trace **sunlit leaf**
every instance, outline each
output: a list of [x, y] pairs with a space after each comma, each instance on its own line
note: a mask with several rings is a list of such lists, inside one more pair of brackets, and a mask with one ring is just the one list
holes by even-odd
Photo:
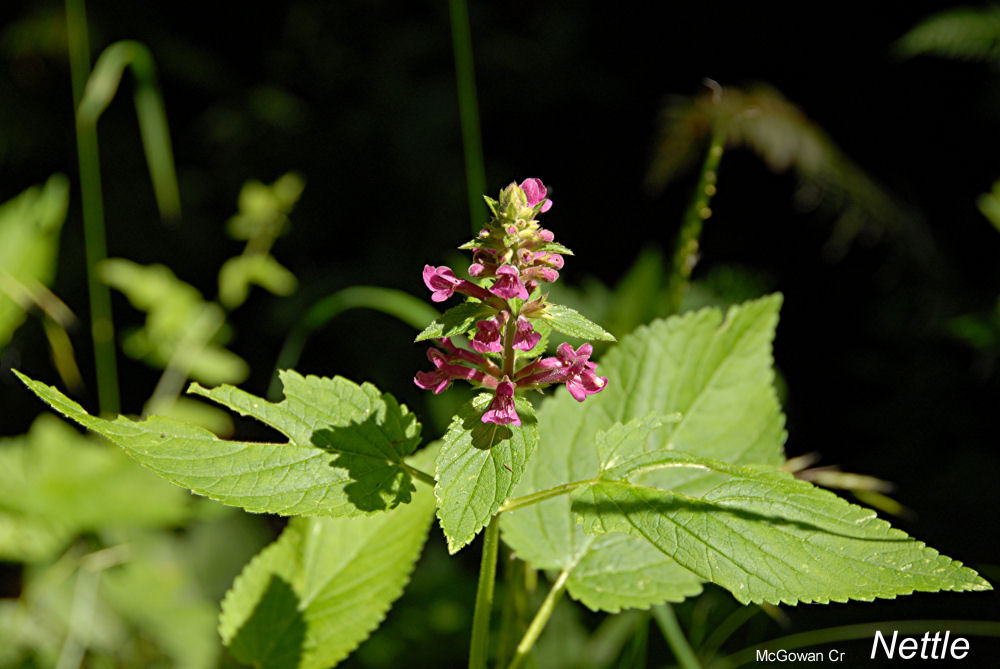
[[538, 442], [535, 415], [530, 403], [521, 398], [516, 398], [516, 409], [522, 422], [521, 426], [483, 423], [481, 419], [492, 395], [482, 394], [465, 405], [453, 419], [437, 459], [435, 494], [438, 500], [438, 517], [448, 542], [449, 552], [454, 553], [471, 541], [509, 497], [517, 484]]
[[[223, 601], [219, 629], [224, 642], [239, 660], [259, 667], [319, 669], [336, 665], [368, 637], [381, 622], [390, 606], [401, 595], [425, 540], [433, 517], [434, 497], [428, 486], [422, 486], [414, 495], [413, 502], [372, 518], [294, 518], [276, 542], [270, 545], [248, 564]], [[415, 464], [429, 466], [435, 454], [422, 452], [415, 459]]]
[[124, 417], [108, 420], [89, 415], [77, 404], [47, 385], [19, 376], [33, 391], [60, 413], [118, 444], [135, 460], [176, 484], [213, 499], [251, 511], [298, 515], [352, 515], [376, 513], [409, 501], [414, 484], [401, 458], [413, 451], [419, 440], [420, 425], [406, 408], [368, 384], [359, 386], [343, 378], [303, 377], [293, 372], [283, 373], [287, 398], [276, 405], [227, 385], [209, 391], [194, 385], [192, 390], [242, 414], [259, 419], [290, 439], [286, 444], [223, 441], [203, 428], [156, 416], [137, 422]]
[[[586, 531], [593, 533], [624, 532], [645, 541], [699, 576], [727, 588], [742, 603], [785, 603], [866, 600], [920, 591], [992, 589], [974, 571], [915, 540], [876, 517], [874, 512], [854, 505], [785, 472], [759, 467], [737, 466], [665, 449], [646, 453], [602, 472], [600, 480], [573, 493], [572, 510], [580, 517]], [[690, 496], [628, 481], [628, 477], [657, 468], [692, 468], [722, 472], [729, 478], [701, 495]]]
[[[725, 318], [718, 309], [707, 309], [652, 323], [625, 337], [598, 362], [599, 372], [610, 379], [606, 389], [580, 404], [562, 389], [541, 405], [539, 412], [540, 450], [529, 463], [515, 497], [594, 477], [601, 468], [596, 435], [622, 423], [654, 414], [665, 424], [632, 446], [644, 451], [671, 446], [729, 462], [779, 464], [783, 461], [784, 421], [774, 392], [771, 347], [781, 297], [773, 296], [731, 308]], [[503, 537], [519, 556], [539, 568], [569, 570], [568, 592], [590, 607], [613, 611], [626, 607], [644, 607], [664, 601], [678, 601], [701, 591], [701, 578], [636, 537], [612, 534], [598, 539], [583, 532], [571, 512], [569, 498], [562, 496], [501, 515]], [[696, 494], [712, 487], [721, 475], [698, 470], [665, 470], [646, 475], [664, 487]]]

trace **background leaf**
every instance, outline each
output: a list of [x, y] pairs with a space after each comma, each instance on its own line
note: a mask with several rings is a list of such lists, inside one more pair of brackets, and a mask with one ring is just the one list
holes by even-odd
[[[781, 296], [772, 296], [731, 308], [724, 319], [719, 309], [708, 309], [654, 322], [625, 337], [600, 360], [598, 371], [610, 379], [607, 388], [580, 405], [563, 388], [543, 403], [539, 411], [540, 452], [529, 464], [516, 494], [520, 496], [596, 475], [600, 466], [595, 434], [651, 413], [663, 416], [680, 412], [680, 422], [668, 422], [637, 447], [644, 451], [669, 446], [729, 462], [779, 464], [783, 461], [784, 421], [774, 392], [771, 347]], [[700, 592], [702, 579], [636, 537], [608, 535], [599, 539], [585, 533], [573, 518], [568, 497], [562, 496], [501, 516], [503, 537], [521, 558], [542, 569], [569, 569], [568, 593], [592, 608], [613, 611], [626, 607], [644, 607], [664, 601], [679, 601]], [[719, 475], [705, 472], [672, 470], [646, 475], [663, 486], [695, 494], [709, 489]]]
[[283, 373], [287, 398], [276, 405], [227, 385], [210, 391], [197, 387], [192, 390], [237, 411], [256, 418], [285, 434], [291, 440], [287, 445], [224, 441], [202, 428], [158, 417], [137, 422], [121, 416], [112, 421], [90, 416], [77, 404], [47, 385], [19, 376], [31, 389], [60, 413], [120, 445], [131, 457], [176, 484], [219, 501], [252, 511], [299, 515], [353, 515], [380, 511], [408, 501], [414, 485], [401, 461], [419, 442], [420, 425], [407, 409], [369, 384], [359, 386], [343, 378], [303, 377], [293, 372]]
[[522, 422], [521, 427], [511, 425], [503, 426], [482, 422], [481, 417], [493, 396], [482, 393], [465, 405], [454, 418], [445, 437], [436, 465], [438, 516], [448, 542], [449, 552], [454, 553], [471, 541], [510, 496], [521, 476], [538, 440], [535, 415], [530, 403], [522, 398], [515, 398], [516, 408]]
[[27, 435], [0, 440], [0, 560], [36, 561], [54, 557], [79, 532], [110, 527], [153, 527], [176, 525], [190, 516], [190, 495], [137, 466], [118, 450], [84, 436], [52, 415], [44, 414], [37, 418]]
[[[237, 658], [260, 667], [318, 669], [335, 665], [362, 643], [381, 622], [392, 603], [401, 595], [425, 540], [433, 515], [434, 500], [431, 490], [423, 485], [414, 495], [413, 502], [373, 518], [294, 518], [279, 539], [254, 558], [239, 576], [223, 602], [219, 628], [223, 640]], [[417, 455], [416, 461], [429, 465], [435, 453], [431, 450]]]
[[37, 286], [51, 284], [55, 274], [60, 232], [65, 218], [69, 200], [69, 182], [63, 175], [54, 175], [44, 185], [29, 188], [16, 197], [0, 205], [0, 350], [4, 347], [24, 320], [26, 310], [30, 305]]

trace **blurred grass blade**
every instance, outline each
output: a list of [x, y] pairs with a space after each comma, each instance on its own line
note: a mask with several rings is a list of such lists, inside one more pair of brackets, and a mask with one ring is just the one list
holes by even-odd
[[99, 57], [87, 82], [78, 110], [78, 126], [95, 127], [100, 116], [113, 100], [126, 68], [130, 68], [135, 80], [134, 101], [147, 163], [161, 216], [166, 219], [179, 219], [181, 212], [180, 199], [165, 109], [157, 80], [155, 64], [150, 51], [145, 45], [135, 41], [119, 41], [109, 46]]
[[679, 666], [683, 669], [701, 669], [701, 666], [684, 633], [670, 604], [664, 604], [652, 606], [652, 613]]
[[117, 413], [119, 409], [119, 395], [111, 299], [109, 289], [101, 283], [97, 275], [97, 265], [106, 258], [107, 252], [99, 153], [96, 124], [85, 124], [80, 122], [80, 107], [90, 69], [90, 56], [84, 0], [66, 0], [67, 36], [76, 123], [76, 136], [83, 219], [85, 251], [92, 337], [94, 349], [96, 382], [100, 411], [107, 413]]
[[361, 308], [370, 309], [391, 315], [419, 330], [441, 314], [421, 300], [402, 291], [372, 286], [353, 286], [341, 290], [317, 301], [288, 335], [279, 354], [268, 392], [268, 398], [277, 398], [281, 388], [278, 376], [278, 370], [295, 368], [308, 339], [313, 333], [345, 311]]
[[473, 233], [478, 233], [487, 218], [485, 205], [482, 197], [486, 190], [485, 167], [484, 163], [476, 89], [470, 25], [466, 0], [449, 0], [449, 9], [454, 51], [459, 107], [463, 144], [470, 218]]
[[80, 392], [83, 387], [82, 377], [75, 359], [73, 346], [65, 327], [60, 323], [46, 316], [43, 320], [44, 329], [49, 345], [53, 363], [63, 383], [74, 392]]

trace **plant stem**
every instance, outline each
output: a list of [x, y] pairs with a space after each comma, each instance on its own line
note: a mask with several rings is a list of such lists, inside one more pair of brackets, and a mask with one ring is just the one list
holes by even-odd
[[672, 269], [668, 282], [668, 313], [675, 314], [679, 312], [685, 295], [689, 287], [689, 281], [694, 268], [698, 261], [699, 239], [703, 224], [711, 215], [710, 201], [716, 192], [717, 172], [725, 143], [726, 130], [722, 123], [717, 123], [713, 130], [696, 189], [687, 209], [678, 236]]
[[504, 553], [505, 558], [502, 562], [504, 586], [499, 636], [497, 644], [496, 667], [503, 667], [512, 659], [515, 648], [528, 622], [528, 598], [533, 589], [529, 584], [534, 582], [534, 570], [523, 561], [514, 557], [508, 548]]
[[577, 488], [594, 482], [594, 479], [588, 479], [559, 485], [553, 488], [541, 491], [509, 500], [499, 508], [498, 512], [511, 511], [544, 501], [551, 498], [570, 493]]
[[670, 647], [679, 666], [683, 669], [701, 669], [701, 666], [682, 629], [670, 604], [663, 604], [652, 607], [652, 612], [667, 642]]
[[466, 0], [449, 0], [449, 7], [456, 72], [460, 118], [463, 142], [470, 219], [473, 233], [478, 233], [487, 218], [485, 205], [481, 195], [486, 192], [485, 173], [477, 99], [470, 25]]
[[508, 666], [508, 669], [517, 669], [527, 657], [544, 628], [565, 591], [568, 578], [574, 566], [568, 567], [562, 570], [550, 589], [545, 599], [529, 626], [517, 647], [514, 657]]
[[513, 346], [516, 331], [517, 319], [517, 315], [511, 310], [507, 312], [508, 317], [505, 329], [503, 347], [503, 374], [508, 377], [513, 378], [514, 374], [515, 354]]
[[82, 204], [92, 339], [93, 339], [99, 408], [102, 413], [116, 413], [120, 410], [110, 289], [102, 283], [97, 275], [97, 264], [107, 256], [99, 154], [96, 125], [81, 124], [79, 109], [90, 67], [89, 44], [84, 0], [66, 0], [67, 34], [76, 124], [76, 135]]
[[499, 515], [494, 515], [484, 533], [483, 549], [473, 619], [468, 669], [485, 669], [489, 648], [490, 620], [494, 596], [499, 538]]

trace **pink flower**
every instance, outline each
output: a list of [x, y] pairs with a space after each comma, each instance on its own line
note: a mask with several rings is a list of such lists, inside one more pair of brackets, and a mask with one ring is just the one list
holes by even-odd
[[[430, 348], [427, 353], [428, 358], [434, 365], [436, 369], [430, 372], [418, 371], [413, 380], [417, 386], [426, 390], [432, 390], [435, 394], [439, 394], [449, 387], [452, 380], [461, 379], [491, 388], [496, 386], [497, 381], [495, 377], [479, 369], [453, 363], [457, 360], [469, 361], [457, 356], [450, 356], [435, 348]], [[468, 356], [474, 361], [480, 358], [468, 352]]]
[[533, 255], [532, 263], [542, 263], [556, 269], [562, 269], [564, 265], [564, 259], [562, 255], [548, 252], [538, 252]]
[[446, 266], [440, 266], [436, 268], [426, 264], [423, 273], [423, 279], [425, 284], [432, 292], [431, 300], [435, 302], [441, 302], [446, 300], [452, 296], [456, 288], [461, 282], [450, 268]]
[[520, 187], [527, 197], [528, 205], [533, 207], [544, 200], [544, 204], [539, 211], [546, 212], [551, 208], [552, 204], [551, 200], [546, 199], [547, 190], [542, 181], [536, 178], [529, 178], [521, 183]]
[[499, 352], [503, 350], [503, 346], [501, 338], [501, 332], [503, 324], [499, 318], [493, 318], [486, 320], [477, 321], [477, 332], [471, 342], [472, 347], [477, 351], [481, 353], [492, 352]]
[[556, 357], [543, 358], [522, 368], [516, 375], [518, 387], [533, 387], [540, 385], [555, 383], [565, 383], [570, 394], [578, 401], [583, 401], [587, 395], [594, 394], [604, 389], [607, 384], [607, 379], [596, 375], [596, 363], [590, 362], [589, 357], [594, 349], [589, 343], [583, 344], [575, 352], [570, 344], [564, 343], [558, 347]]
[[517, 268], [512, 265], [503, 265], [496, 270], [497, 279], [490, 289], [490, 292], [504, 299], [519, 298], [527, 301], [529, 295], [524, 284], [520, 278], [520, 273]]
[[521, 421], [516, 411], [513, 395], [514, 386], [506, 375], [501, 382], [497, 385], [494, 397], [482, 418], [482, 422], [503, 425], [512, 424], [516, 426], [521, 426]]
[[[452, 270], [446, 266], [434, 267], [426, 264], [423, 273], [423, 281], [432, 292], [431, 300], [435, 302], [443, 302], [457, 292], [473, 297], [484, 302], [493, 303], [498, 302], [488, 291], [472, 282], [457, 278]], [[502, 302], [494, 306], [502, 306]]]
[[583, 344], [575, 352], [570, 344], [564, 342], [557, 348], [557, 356], [563, 367], [566, 378], [565, 383], [569, 392], [576, 400], [581, 402], [590, 394], [594, 394], [604, 389], [607, 384], [607, 378], [595, 376], [596, 363], [590, 362], [589, 358], [593, 350], [592, 345], [588, 343]]
[[523, 317], [519, 317], [516, 324], [516, 328], [514, 336], [513, 348], [519, 349], [523, 351], [530, 351], [538, 344], [541, 338], [541, 334], [535, 331], [530, 321]]
[[529, 280], [529, 282], [539, 281], [549, 283], [556, 281], [559, 276], [559, 272], [552, 268], [539, 265], [535, 265], [525, 270], [522, 276]]

